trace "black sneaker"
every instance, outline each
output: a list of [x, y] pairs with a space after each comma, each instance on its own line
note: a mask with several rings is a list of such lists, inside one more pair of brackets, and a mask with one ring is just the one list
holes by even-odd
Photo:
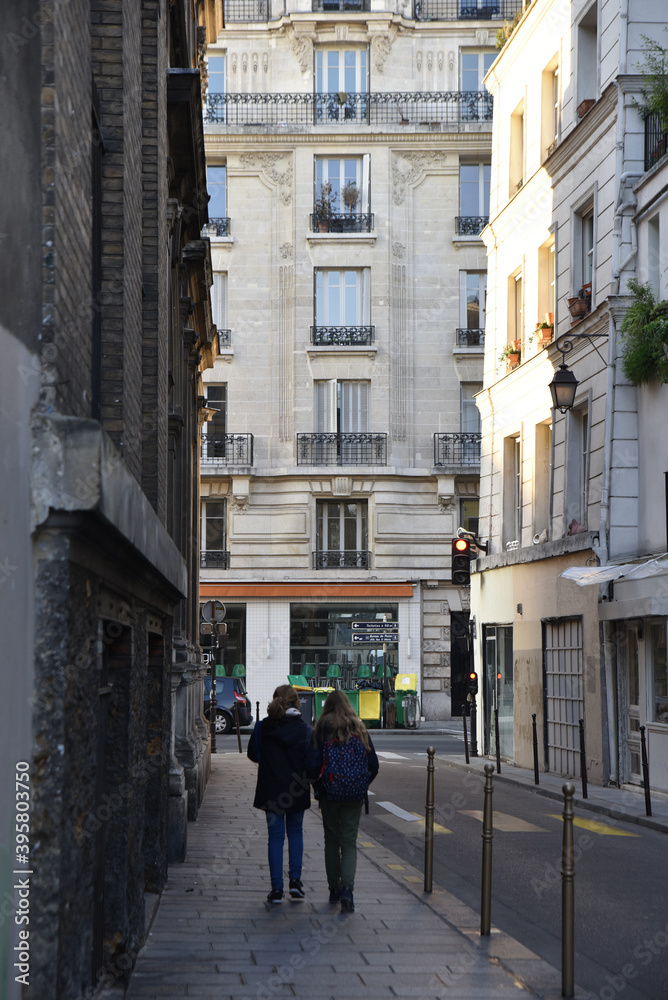
[[290, 898], [293, 900], [302, 900], [305, 898], [305, 894], [301, 880], [297, 879], [290, 879], [289, 886]]
[[341, 889], [335, 890], [330, 890], [329, 901], [330, 904], [334, 904], [340, 902], [341, 898]]
[[272, 889], [267, 898], [267, 902], [274, 904], [278, 904], [282, 903], [283, 897], [283, 890], [276, 889]]
[[352, 889], [343, 886], [340, 896], [341, 912], [346, 912], [350, 913], [354, 912], [355, 907], [354, 906]]

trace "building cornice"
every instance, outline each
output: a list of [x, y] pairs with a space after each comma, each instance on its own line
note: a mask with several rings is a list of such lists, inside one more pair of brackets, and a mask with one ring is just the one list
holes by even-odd
[[463, 146], [479, 146], [483, 148], [468, 151], [486, 153], [491, 152], [491, 131], [481, 132], [455, 132], [449, 133], [413, 132], [406, 134], [383, 131], [375, 132], [367, 130], [353, 134], [338, 132], [317, 133], [313, 127], [307, 131], [290, 133], [283, 129], [278, 133], [242, 131], [213, 133], [209, 131], [205, 132], [205, 147], [208, 154], [224, 154], [230, 147], [247, 145], [249, 149], [257, 150], [263, 146], [283, 146], [286, 156], [295, 145], [334, 144], [338, 146], [353, 145], [368, 145], [372, 143], [394, 144], [398, 147], [413, 146], [418, 150], [425, 145], [439, 145], [451, 147], [454, 153]]
[[562, 168], [572, 166], [573, 158], [581, 159], [586, 151], [585, 147], [592, 139], [597, 131], [602, 127], [609, 128], [610, 124], [607, 120], [611, 114], [616, 111], [618, 90], [613, 82], [605, 90], [590, 110], [571, 130], [566, 136], [561, 139], [555, 151], [543, 162], [542, 166], [551, 178]]

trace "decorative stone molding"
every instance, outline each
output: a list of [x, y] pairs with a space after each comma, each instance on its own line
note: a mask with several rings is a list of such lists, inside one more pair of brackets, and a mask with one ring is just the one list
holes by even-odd
[[437, 483], [437, 500], [440, 512], [444, 514], [451, 514], [455, 513], [457, 504], [456, 499], [455, 476], [438, 476]]
[[389, 32], [385, 33], [377, 33], [372, 36], [370, 46], [371, 50], [372, 68], [382, 76], [385, 63], [389, 54], [397, 33], [397, 28], [391, 28]]
[[482, 46], [488, 44], [489, 34], [488, 29], [476, 29], [476, 44]]
[[332, 483], [332, 491], [334, 496], [349, 496], [351, 492], [351, 479], [348, 477], [334, 477]]
[[406, 247], [401, 243], [397, 241], [392, 246], [392, 252], [393, 256], [399, 259], [403, 259], [405, 255], [406, 251]]
[[422, 68], [422, 52], [418, 51], [416, 54], [416, 68], [418, 72], [421, 72]]
[[293, 27], [292, 48], [302, 73], [312, 70], [313, 56], [313, 45], [317, 38], [316, 32], [295, 32]]
[[293, 245], [288, 242], [284, 242], [279, 249], [280, 255], [283, 260], [291, 260], [293, 256]]
[[[248, 170], [256, 168], [271, 182], [279, 188], [279, 195], [281, 202], [285, 205], [290, 205], [292, 201], [293, 167], [291, 154], [283, 152], [277, 153], [246, 153], [241, 155], [240, 160], [241, 167]], [[276, 162], [286, 157], [291, 157], [287, 167], [282, 174], [276, 167]]]
[[448, 166], [448, 154], [442, 150], [402, 153], [401, 157], [412, 165], [408, 171], [401, 171], [397, 162], [398, 156], [393, 156], [392, 169], [392, 179], [393, 199], [394, 205], [402, 205], [405, 199], [407, 187], [413, 185], [425, 175], [429, 170], [442, 170]]
[[250, 477], [245, 477], [233, 476], [231, 490], [231, 508], [234, 513], [244, 513], [248, 508], [250, 504], [251, 484]]

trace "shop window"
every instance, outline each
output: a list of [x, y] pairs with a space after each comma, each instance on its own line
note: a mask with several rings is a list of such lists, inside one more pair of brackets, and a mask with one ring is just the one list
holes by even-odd
[[661, 622], [654, 622], [650, 625], [649, 646], [651, 689], [650, 695], [651, 699], [651, 721], [668, 724], [668, 683], [666, 645], [666, 621]]
[[398, 605], [390, 603], [321, 604], [313, 603], [291, 604], [290, 646], [290, 674], [301, 674], [305, 664], [315, 664], [317, 681], [325, 680], [328, 667], [335, 664], [341, 669], [343, 687], [353, 688], [360, 664], [369, 664], [373, 674], [382, 672], [383, 662], [395, 672], [398, 668], [398, 643], [377, 644], [369, 643], [358, 644], [353, 641], [352, 622], [398, 622]]

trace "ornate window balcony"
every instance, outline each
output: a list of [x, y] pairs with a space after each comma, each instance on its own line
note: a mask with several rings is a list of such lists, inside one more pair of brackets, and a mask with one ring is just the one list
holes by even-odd
[[243, 23], [262, 22], [266, 22], [268, 18], [269, 0], [225, 0], [224, 9], [225, 22], [228, 23], [238, 22]]
[[211, 465], [242, 466], [253, 466], [253, 435], [249, 433], [229, 434], [207, 434], [203, 436], [201, 455], [203, 462]]
[[203, 568], [225, 569], [229, 568], [229, 557], [230, 555], [228, 551], [201, 551], [200, 556], [200, 567]]
[[310, 227], [312, 232], [343, 233], [368, 233], [373, 231], [374, 225], [374, 213], [333, 214], [325, 216], [314, 213], [310, 217]]
[[315, 569], [349, 568], [370, 569], [370, 553], [366, 551], [342, 550], [344, 551], [317, 551], [313, 553], [313, 565]]
[[644, 169], [647, 171], [664, 156], [668, 151], [668, 132], [663, 129], [660, 116], [656, 112], [645, 116]]
[[474, 236], [479, 236], [483, 228], [488, 224], [489, 216], [465, 216], [463, 217], [456, 217], [455, 222], [457, 235]]
[[374, 343], [375, 331], [375, 326], [311, 326], [311, 343], [320, 346], [366, 346]]
[[209, 218], [208, 223], [203, 227], [203, 236], [214, 236], [219, 237], [230, 236], [230, 218]]
[[481, 450], [481, 432], [458, 432], [454, 433], [434, 433], [434, 463], [436, 467], [473, 469], [479, 467]]
[[444, 124], [458, 126], [474, 122], [492, 123], [492, 98], [487, 92], [467, 91], [448, 92], [328, 93], [323, 94], [303, 93], [215, 93], [207, 95], [204, 109], [205, 123], [222, 123], [233, 126], [258, 125], [412, 125]]
[[443, 20], [511, 20], [518, 11], [522, 9], [526, 0], [416, 0], [415, 7], [415, 19], [420, 21]]
[[457, 346], [467, 346], [471, 347], [475, 346], [484, 347], [485, 338], [483, 329], [471, 328], [456, 328]]
[[387, 434], [362, 432], [348, 433], [325, 432], [297, 433], [297, 465], [387, 465]]

